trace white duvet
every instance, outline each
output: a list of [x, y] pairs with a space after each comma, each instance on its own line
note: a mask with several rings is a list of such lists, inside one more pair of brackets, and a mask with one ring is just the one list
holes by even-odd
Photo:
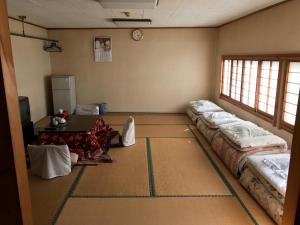
[[238, 118], [233, 114], [226, 112], [222, 111], [224, 112], [206, 112], [201, 115], [200, 116], [200, 117], [204, 123], [205, 123], [211, 128], [219, 128], [220, 125], [225, 124], [241, 121], [243, 121], [242, 120]]
[[220, 131], [230, 140], [242, 149], [245, 148], [253, 147], [270, 146], [281, 146], [285, 149], [287, 148], [287, 144], [285, 140], [275, 135], [251, 122], [247, 121], [240, 121], [242, 122], [238, 122], [229, 124], [220, 125]]
[[198, 101], [193, 101], [189, 102], [189, 106], [195, 114], [201, 114], [205, 112], [214, 112], [223, 111], [223, 109], [218, 106], [214, 103], [210, 101], [206, 100], [196, 100]]
[[287, 153], [274, 154], [262, 155], [253, 155], [248, 157], [248, 161], [247, 163], [249, 166], [254, 168], [263, 178], [283, 196], [285, 196], [287, 184], [287, 180], [290, 160], [290, 154], [289, 152]]

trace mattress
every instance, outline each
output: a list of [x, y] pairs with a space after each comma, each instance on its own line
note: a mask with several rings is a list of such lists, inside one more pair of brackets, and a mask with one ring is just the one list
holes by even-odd
[[210, 128], [202, 119], [198, 119], [197, 124], [197, 129], [199, 130], [209, 143], [211, 143], [213, 138], [214, 138], [215, 135], [218, 131], [218, 129], [214, 128]]
[[199, 117], [199, 115], [195, 114], [191, 108], [187, 108], [186, 111], [186, 113], [190, 119], [191, 119], [193, 123], [197, 123], [197, 121]]
[[212, 140], [218, 131], [219, 130], [219, 126], [225, 124], [240, 122], [241, 120], [232, 114], [225, 112], [206, 112], [199, 116], [199, 117], [197, 121], [197, 127], [198, 129], [203, 135], [207, 140], [211, 144]]
[[222, 132], [218, 131], [212, 140], [212, 148], [227, 167], [228, 167], [234, 176], [239, 177], [242, 169], [246, 161], [247, 157], [253, 155], [253, 154], [262, 153], [266, 154], [269, 153], [279, 153], [288, 151], [286, 145], [268, 145], [256, 147], [246, 148], [242, 149], [238, 147], [235, 143], [231, 142]]
[[255, 199], [265, 210], [269, 215], [277, 224], [281, 224], [281, 222], [283, 214], [283, 204], [278, 201], [265, 187], [258, 178], [254, 175], [250, 169], [246, 168], [245, 169], [240, 179], [240, 182], [242, 185]]
[[264, 146], [268, 146], [273, 147], [281, 146], [287, 149], [287, 144], [285, 140], [275, 135], [251, 122], [247, 121], [240, 121], [240, 123], [229, 124], [220, 125], [220, 131], [229, 141], [235, 145], [238, 150], [242, 151], [246, 151]]
[[262, 155], [254, 155], [248, 158], [246, 163], [250, 169], [255, 172], [264, 180], [274, 188], [280, 195], [285, 196], [286, 190], [288, 173], [290, 161], [290, 153], [288, 150], [288, 152], [280, 154]]
[[266, 211], [273, 219], [273, 220], [279, 224], [281, 223], [283, 212], [283, 208], [287, 183], [287, 179], [290, 159], [290, 154], [288, 151], [287, 153], [277, 154], [263, 154], [250, 156], [244, 166], [243, 171], [239, 180], [243, 186], [256, 200]]

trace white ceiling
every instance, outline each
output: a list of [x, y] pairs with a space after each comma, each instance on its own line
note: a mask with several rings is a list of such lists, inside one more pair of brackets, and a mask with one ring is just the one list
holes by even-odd
[[107, 27], [116, 27], [116, 25], [109, 20], [112, 18], [127, 18], [122, 12], [127, 11], [131, 12], [131, 18], [150, 18], [154, 22], [148, 27], [206, 27], [217, 26], [243, 16], [286, 0], [160, 0], [157, 9], [133, 10], [120, 10], [104, 9], [97, 0], [7, 0], [8, 4], [8, 10], [9, 16], [16, 17], [23, 15], [27, 16], [27, 21], [49, 28], [78, 28]]

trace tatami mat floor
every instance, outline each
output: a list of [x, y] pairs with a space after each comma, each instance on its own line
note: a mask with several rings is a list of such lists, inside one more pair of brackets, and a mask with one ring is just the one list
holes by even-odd
[[[110, 155], [117, 161], [111, 164], [101, 164], [97, 166], [76, 167], [69, 176], [46, 181], [29, 175], [32, 199], [34, 221], [35, 225], [81, 225], [85, 224], [92, 225], [104, 224], [109, 225], [164, 225], [171, 224], [200, 225], [245, 225], [256, 224], [265, 225], [274, 224], [262, 209], [247, 193], [224, 166], [211, 149], [209, 145], [184, 114], [155, 114], [135, 113], [134, 116], [136, 124], [136, 145], [130, 147], [111, 149]], [[104, 116], [104, 119], [116, 129], [121, 129], [129, 114], [125, 113], [115, 113]]]

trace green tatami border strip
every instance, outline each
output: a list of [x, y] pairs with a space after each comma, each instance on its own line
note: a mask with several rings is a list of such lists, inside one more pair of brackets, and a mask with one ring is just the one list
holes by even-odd
[[83, 173], [85, 169], [85, 166], [82, 166], [79, 171], [77, 175], [71, 185], [62, 202], [52, 219], [51, 224], [51, 225], [55, 225], [59, 216], [61, 213], [68, 199], [70, 198], [74, 191]]
[[242, 200], [232, 186], [224, 175], [214, 161], [210, 155], [207, 150], [202, 143], [198, 138], [191, 126], [189, 124], [188, 128], [189, 127], [195, 138], [200, 148], [205, 154], [208, 159], [211, 163], [216, 171], [219, 175], [223, 181], [224, 183], [232, 194], [238, 201], [249, 217], [253, 223], [253, 224], [258, 225], [259, 225], [258, 223], [250, 211], [246, 206]]
[[149, 183], [150, 197], [156, 196], [155, 189], [154, 177], [153, 172], [153, 166], [152, 162], [151, 147], [150, 138], [148, 137], [146, 137], [146, 141], [147, 155], [148, 172], [149, 179]]
[[70, 198], [100, 198], [98, 199], [107, 198], [226, 198], [234, 197], [236, 196], [230, 195], [164, 195], [146, 196], [124, 196], [92, 196], [76, 195], [72, 195], [74, 196], [70, 196]]

